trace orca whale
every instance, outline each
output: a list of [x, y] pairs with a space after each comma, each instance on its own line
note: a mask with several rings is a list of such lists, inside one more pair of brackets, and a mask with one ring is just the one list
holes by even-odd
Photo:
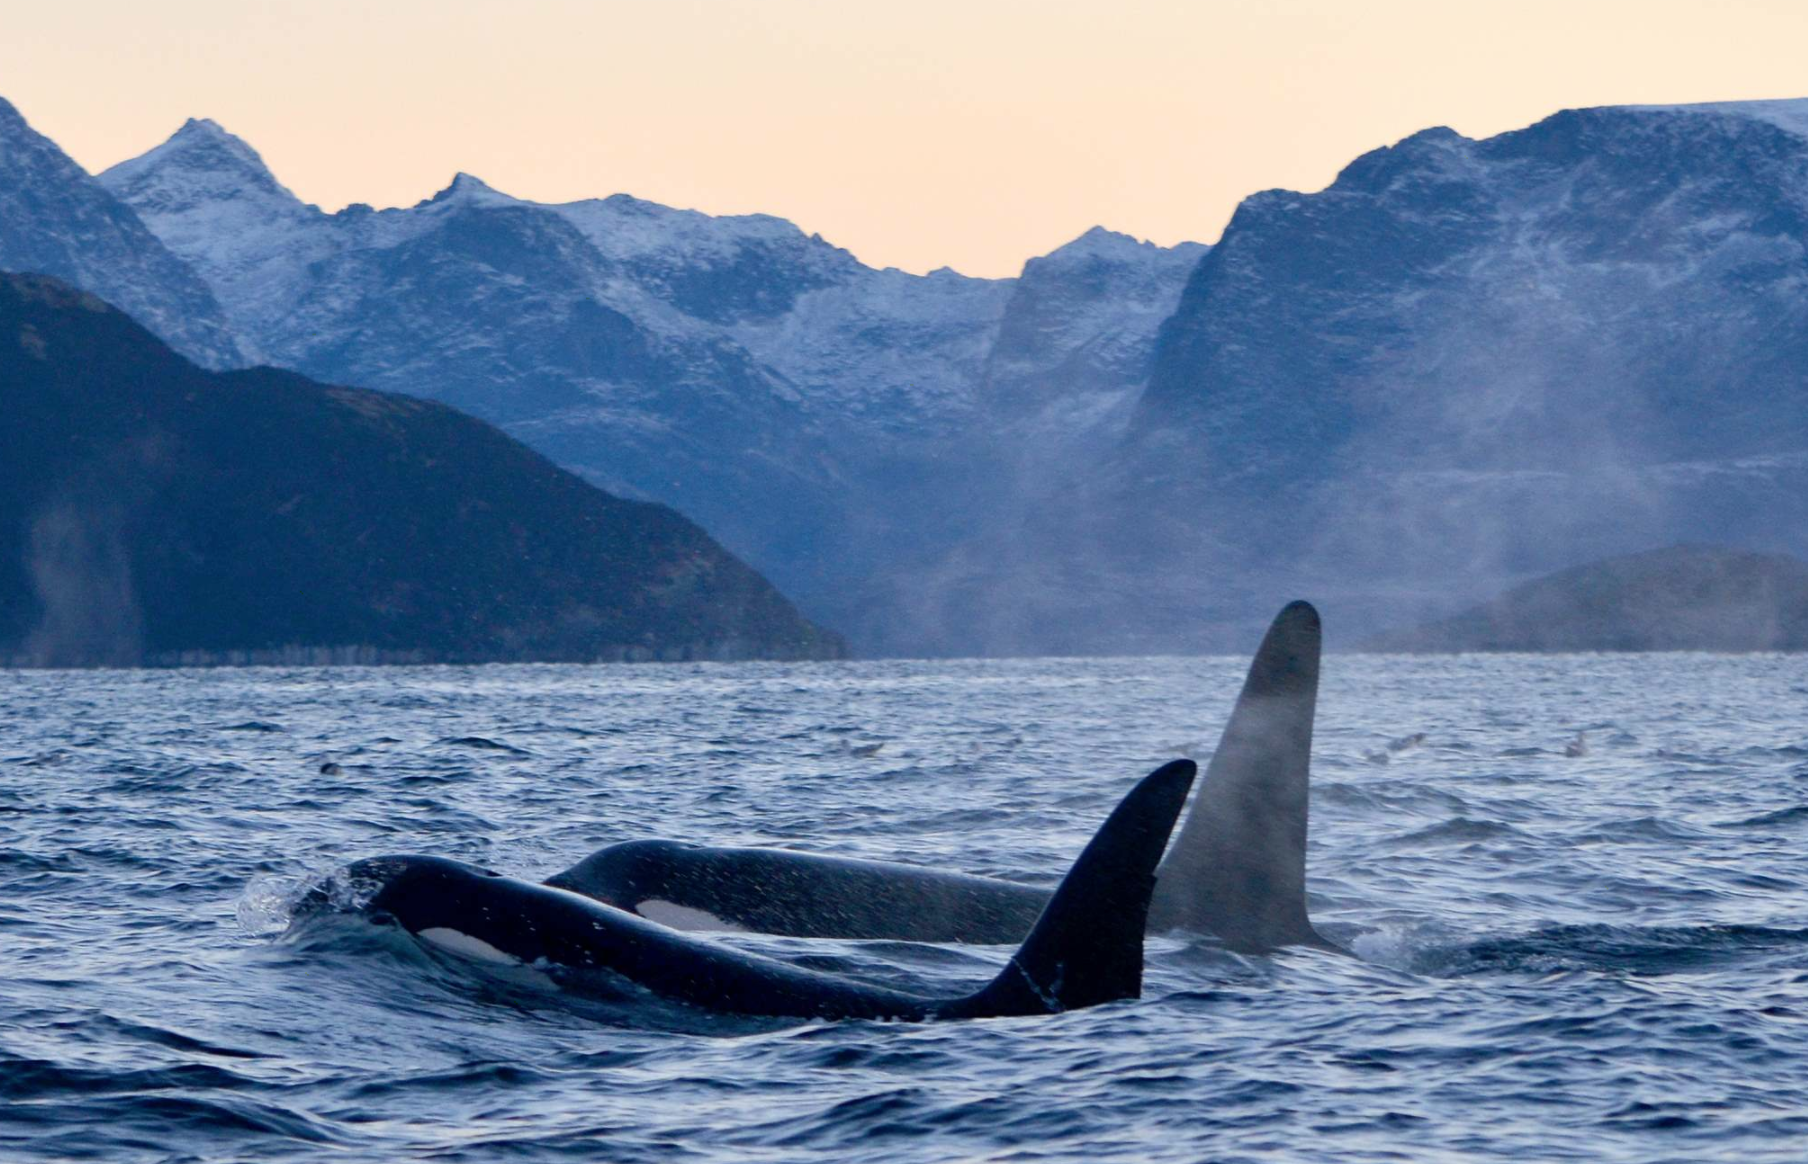
[[[1214, 934], [1233, 951], [1260, 953], [1291, 945], [1337, 949], [1318, 934], [1306, 914], [1305, 883], [1309, 767], [1322, 641], [1320, 617], [1309, 603], [1296, 600], [1279, 613], [1265, 634], [1181, 832], [1159, 868], [1147, 922], [1151, 932], [1184, 929]], [[751, 931], [798, 936], [1011, 944], [1026, 934], [1050, 898], [1045, 888], [899, 863], [851, 859], [775, 849], [706, 847], [664, 840], [641, 840], [607, 846], [546, 882], [683, 929]]]
[[[765, 1016], [921, 1020], [1048, 1014], [1140, 996], [1145, 922], [1156, 866], [1182, 808], [1197, 768], [1191, 761], [1175, 761], [1144, 777], [1110, 814], [1058, 886], [1009, 963], [988, 985], [964, 997], [937, 999], [875, 986], [718, 945], [567, 890], [508, 877], [454, 860], [427, 856], [382, 857], [355, 862], [345, 873], [361, 904], [355, 911], [378, 923], [395, 924], [426, 942], [468, 957], [529, 965], [580, 991], [586, 975], [613, 974], [666, 998], [716, 1012]], [[310, 894], [297, 916], [336, 908], [337, 895], [322, 887]]]

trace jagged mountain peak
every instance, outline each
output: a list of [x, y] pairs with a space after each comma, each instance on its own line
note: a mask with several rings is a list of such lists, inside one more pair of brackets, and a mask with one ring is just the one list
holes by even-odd
[[446, 187], [417, 204], [417, 208], [436, 205], [516, 205], [521, 201], [497, 190], [481, 179], [467, 172], [458, 171]]
[[201, 118], [189, 117], [171, 137], [170, 141], [191, 141], [195, 140], [234, 143], [240, 146], [244, 146], [243, 140], [232, 134], [210, 118]]
[[1161, 260], [1164, 255], [1184, 256], [1194, 260], [1209, 248], [1202, 243], [1185, 242], [1169, 247], [1101, 226], [1093, 226], [1076, 238], [1029, 262], [1038, 266], [1057, 265], [1074, 261], [1091, 262], [1096, 261], [1146, 263]]
[[242, 355], [223, 326], [219, 304], [189, 266], [148, 230], [137, 214], [48, 139], [32, 128], [16, 107], [0, 98], [0, 268], [49, 274], [105, 296], [188, 356], [213, 367], [237, 363]]
[[1151, 247], [1155, 244], [1139, 240], [1130, 235], [1115, 231], [1100, 225], [1094, 225], [1075, 238], [1051, 251], [1045, 258], [1068, 254], [1090, 254], [1116, 251], [1127, 248]]
[[98, 175], [103, 185], [135, 205], [167, 212], [191, 208], [200, 203], [228, 199], [254, 198], [273, 211], [302, 210], [304, 203], [278, 181], [254, 148], [210, 119], [189, 118], [169, 139], [145, 153], [117, 164]]
[[165, 143], [172, 153], [180, 153], [196, 158], [212, 155], [222, 160], [227, 160], [239, 167], [246, 176], [275, 184], [274, 177], [260, 155], [246, 141], [228, 131], [211, 119], [190, 117]]

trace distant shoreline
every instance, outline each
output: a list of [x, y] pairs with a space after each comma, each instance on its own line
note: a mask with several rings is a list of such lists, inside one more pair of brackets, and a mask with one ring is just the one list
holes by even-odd
[[513, 655], [502, 653], [444, 653], [359, 646], [288, 646], [270, 649], [198, 650], [158, 652], [130, 662], [100, 662], [83, 665], [37, 662], [20, 655], [0, 659], [0, 671], [85, 670], [200, 670], [259, 667], [320, 667], [463, 666], [547, 664], [596, 665], [706, 662], [816, 662], [845, 660], [846, 654], [777, 653], [736, 644], [693, 644], [671, 647], [625, 646], [598, 654], [572, 655]]
[[[157, 671], [161, 672], [260, 669], [330, 669], [412, 667], [607, 666], [651, 666], [693, 663], [1010, 663], [1070, 661], [1079, 662], [1200, 659], [1240, 660], [1234, 652], [1130, 655], [866, 656], [693, 654], [682, 657], [637, 653], [598, 658], [452, 657], [413, 657], [416, 652], [333, 649], [293, 654], [278, 652], [181, 652], [182, 660], [157, 659], [134, 663], [74, 665], [35, 664], [14, 659], [0, 660], [0, 673]], [[1395, 657], [1406, 658], [1614, 656], [1807, 656], [1808, 649], [1624, 648], [1584, 648], [1557, 650], [1490, 648], [1438, 649], [1384, 649], [1356, 646], [1325, 649], [1327, 657]], [[190, 657], [199, 654], [208, 656], [200, 661]]]
[[1450, 617], [1367, 639], [1358, 648], [1373, 653], [1532, 653], [1697, 651], [1715, 653], [1808, 652], [1808, 564], [1790, 556], [1713, 546], [1681, 545], [1602, 559], [1526, 582], [1485, 603]]

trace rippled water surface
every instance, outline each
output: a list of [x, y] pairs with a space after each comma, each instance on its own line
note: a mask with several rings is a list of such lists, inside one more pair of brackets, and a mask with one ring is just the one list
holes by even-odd
[[[352, 920], [283, 936], [296, 888], [349, 859], [389, 852], [440, 853], [539, 878], [605, 843], [643, 836], [802, 847], [1051, 882], [1134, 778], [1175, 754], [1206, 759], [1242, 676], [1242, 659], [0, 674], [0, 1158], [10, 1160], [945, 1160], [1802, 1160], [1808, 1126], [1808, 657], [1666, 656], [1420, 659], [1329, 656], [1321, 695], [1309, 870], [1315, 919], [1360, 957], [1304, 952], [1243, 959], [1199, 939], [1151, 938], [1145, 999], [1054, 1017], [921, 1025], [713, 1020], [640, 1001], [584, 1002], [491, 974]], [[1008, 950], [741, 937], [740, 945], [922, 991], [953, 994], [989, 977]]]

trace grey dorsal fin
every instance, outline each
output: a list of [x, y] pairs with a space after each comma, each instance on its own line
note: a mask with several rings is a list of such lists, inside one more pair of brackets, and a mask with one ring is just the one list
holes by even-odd
[[1232, 950], [1260, 952], [1295, 944], [1329, 947], [1312, 927], [1305, 908], [1305, 869], [1310, 755], [1321, 655], [1321, 624], [1316, 610], [1306, 601], [1294, 601], [1276, 615], [1251, 664], [1248, 676], [1180, 834], [1160, 867], [1150, 914], [1151, 929], [1187, 928], [1217, 934]]
[[1193, 762], [1179, 759], [1144, 777], [1117, 806], [1076, 860], [1006, 968], [985, 989], [956, 1004], [951, 1012], [975, 1017], [1051, 1013], [1140, 996], [1143, 964], [1143, 938], [1156, 865], [1183, 806], [1197, 769]]

